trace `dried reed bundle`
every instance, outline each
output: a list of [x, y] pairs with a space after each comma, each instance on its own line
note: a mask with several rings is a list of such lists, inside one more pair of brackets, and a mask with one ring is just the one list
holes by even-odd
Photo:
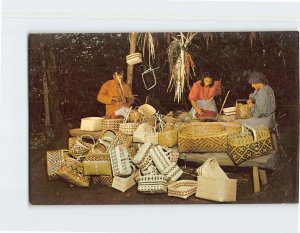
[[190, 69], [192, 69], [195, 76], [194, 68], [195, 66], [191, 55], [186, 51], [188, 46], [191, 42], [196, 33], [187, 33], [186, 38], [183, 33], [180, 33], [180, 39], [175, 38], [170, 45], [167, 50], [169, 64], [170, 74], [171, 75], [168, 87], [167, 92], [171, 91], [174, 87], [175, 91], [174, 102], [177, 98], [178, 103], [181, 100], [185, 85], [189, 85], [189, 79], [191, 78], [191, 74]]

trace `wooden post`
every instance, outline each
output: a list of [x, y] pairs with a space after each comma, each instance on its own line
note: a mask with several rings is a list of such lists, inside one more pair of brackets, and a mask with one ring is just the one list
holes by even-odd
[[260, 181], [261, 181], [262, 185], [266, 185], [268, 182], [267, 183], [267, 178], [266, 171], [262, 169], [258, 169]]
[[260, 187], [259, 178], [258, 167], [253, 167], [253, 181], [254, 193], [260, 192]]
[[[134, 33], [130, 33], [129, 36], [130, 46], [130, 50], [129, 54], [135, 53], [136, 52], [136, 48], [137, 38], [138, 33], [132, 32]], [[133, 69], [134, 65], [128, 65], [127, 70], [127, 81], [128, 85], [132, 88], [133, 76]]]

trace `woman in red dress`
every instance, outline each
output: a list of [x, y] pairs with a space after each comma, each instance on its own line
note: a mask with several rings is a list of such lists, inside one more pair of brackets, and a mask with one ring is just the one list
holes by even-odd
[[191, 103], [192, 107], [191, 112], [190, 110], [190, 115], [192, 118], [209, 117], [216, 117], [218, 111], [217, 110], [216, 104], [214, 98], [215, 96], [220, 95], [221, 95], [221, 85], [220, 81], [214, 81], [213, 77], [207, 72], [206, 72], [201, 76], [201, 80], [197, 81], [193, 86], [189, 94], [189, 99]]

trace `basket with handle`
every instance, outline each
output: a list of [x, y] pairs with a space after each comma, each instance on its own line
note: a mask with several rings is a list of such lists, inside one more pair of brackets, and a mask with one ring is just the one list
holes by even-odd
[[[83, 135], [77, 138], [76, 139], [73, 145], [69, 150], [69, 154], [73, 156], [75, 158], [82, 157], [80, 156], [85, 156], [93, 146], [94, 144], [95, 146], [95, 140], [92, 136], [88, 135]], [[92, 139], [93, 143], [93, 144], [88, 143], [83, 141], [83, 138], [88, 138]]]
[[60, 149], [62, 150], [57, 150], [47, 151], [46, 154], [47, 169], [47, 173], [49, 180], [55, 180], [59, 178], [59, 177], [56, 173], [63, 165], [65, 161], [68, 157], [68, 150]]
[[166, 177], [163, 175], [156, 175], [150, 174], [152, 175], [140, 176], [137, 179], [138, 186], [137, 189], [139, 192], [152, 194], [161, 193], [167, 193], [167, 184]]
[[237, 100], [236, 101], [236, 118], [239, 119], [247, 119], [252, 117], [252, 114], [250, 109], [247, 104], [247, 100], [245, 99], [239, 99]]
[[180, 153], [183, 152], [226, 152], [227, 148], [227, 140], [228, 132], [226, 131], [226, 127], [218, 122], [193, 122], [184, 125], [179, 128], [178, 135], [178, 149]]
[[266, 155], [273, 151], [274, 151], [273, 143], [271, 137], [270, 132], [268, 128], [263, 126], [258, 126], [254, 128], [243, 124], [242, 133], [238, 134], [228, 135], [228, 150], [227, 152], [232, 161], [237, 165], [238, 165], [247, 160], [264, 155]]
[[128, 153], [126, 147], [122, 145], [118, 145], [120, 146], [117, 146], [110, 151], [110, 155], [111, 165], [113, 173], [113, 176], [125, 176], [131, 174], [133, 169], [133, 166], [130, 161], [131, 161], [131, 158], [130, 158]]

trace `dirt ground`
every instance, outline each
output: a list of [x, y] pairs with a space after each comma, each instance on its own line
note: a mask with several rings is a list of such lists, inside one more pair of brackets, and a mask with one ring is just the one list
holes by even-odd
[[[46, 172], [46, 150], [66, 149], [69, 135], [69, 130], [73, 127], [77, 127], [67, 123], [66, 126], [59, 135], [45, 145], [35, 148], [31, 145], [30, 150], [29, 159], [30, 167], [29, 171], [30, 175], [29, 186], [30, 200], [31, 204], [39, 205], [52, 204], [65, 204], [63, 205], [74, 204], [90, 205], [99, 204], [190, 204], [217, 203], [215, 202], [203, 200], [192, 196], [185, 200], [175, 197], [170, 197], [166, 194], [144, 194], [138, 193], [135, 186], [123, 193], [117, 190], [105, 186], [98, 183], [96, 184], [91, 183], [89, 188], [70, 187], [70, 185], [62, 180], [49, 181]], [[298, 139], [298, 125], [291, 124], [287, 118], [280, 126], [280, 142], [284, 150], [279, 159], [275, 171], [267, 170], [268, 184], [261, 187], [261, 192], [257, 193], [253, 193], [252, 172], [251, 168], [222, 167], [230, 178], [238, 179], [237, 194], [237, 203], [297, 203], [298, 201]], [[184, 161], [179, 161], [179, 165], [185, 172], [181, 179], [196, 179], [196, 177], [189, 175], [200, 165], [192, 163], [184, 163]]]

